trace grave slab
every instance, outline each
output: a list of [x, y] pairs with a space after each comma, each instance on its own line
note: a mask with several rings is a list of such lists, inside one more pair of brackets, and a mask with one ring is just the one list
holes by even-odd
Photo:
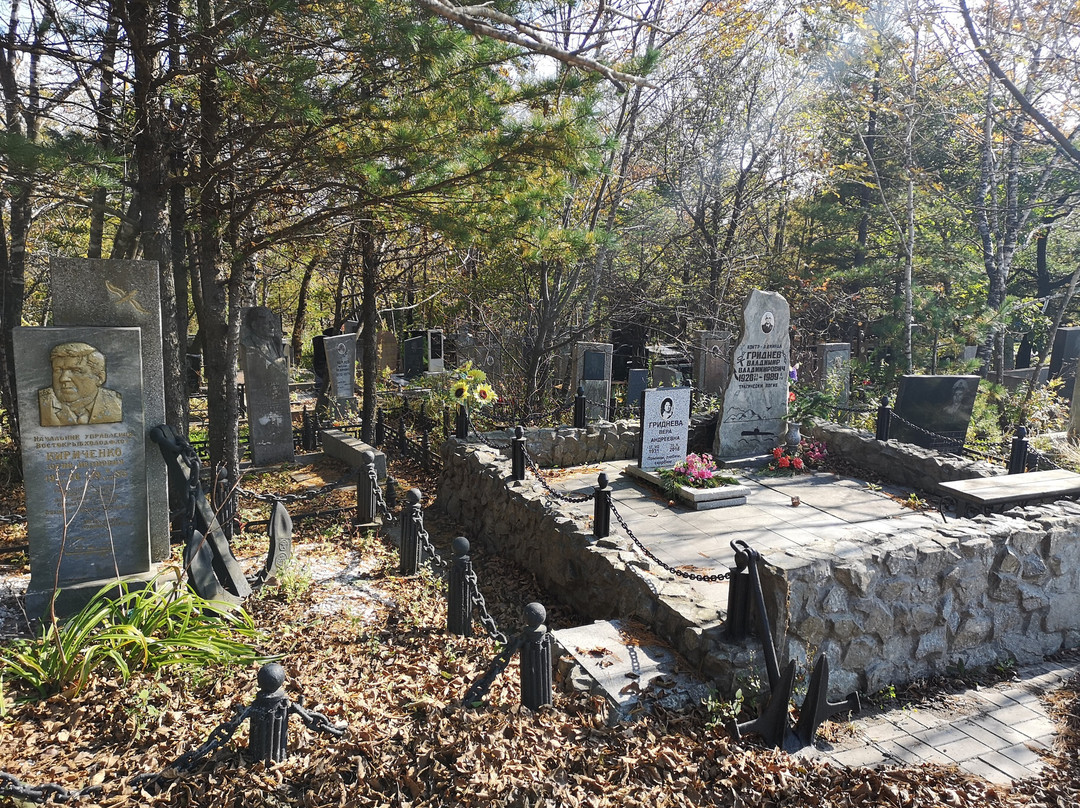
[[267, 307], [251, 307], [243, 311], [240, 339], [244, 349], [243, 364], [248, 412], [252, 461], [257, 466], [293, 461], [294, 457], [290, 403], [288, 367], [283, 350], [278, 316]]

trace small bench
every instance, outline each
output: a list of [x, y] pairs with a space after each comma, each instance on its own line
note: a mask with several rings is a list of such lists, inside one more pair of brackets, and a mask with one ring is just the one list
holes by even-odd
[[1053, 470], [971, 479], [941, 483], [940, 487], [945, 493], [945, 498], [955, 500], [957, 516], [1001, 511], [1013, 506], [1080, 497], [1080, 474], [1055, 468]]
[[320, 436], [323, 452], [327, 456], [340, 460], [354, 469], [359, 469], [363, 467], [363, 453], [368, 450], [374, 453], [376, 466], [377, 478], [381, 481], [386, 479], [387, 470], [385, 454], [340, 430], [336, 429], [321, 430]]

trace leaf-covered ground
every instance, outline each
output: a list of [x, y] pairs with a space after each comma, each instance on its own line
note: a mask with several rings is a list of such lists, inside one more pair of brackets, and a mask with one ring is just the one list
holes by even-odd
[[[290, 698], [349, 726], [344, 738], [315, 734], [290, 721], [293, 753], [286, 762], [270, 766], [246, 762], [247, 726], [190, 773], [166, 772], [163, 788], [141, 789], [130, 785], [132, 776], [161, 770], [178, 755], [196, 747], [256, 694], [255, 669], [206, 669], [183, 675], [139, 675], [124, 684], [102, 669], [78, 697], [56, 696], [44, 702], [16, 704], [9, 685], [0, 732], [0, 768], [33, 785], [51, 781], [70, 789], [99, 784], [101, 791], [80, 801], [84, 805], [239, 806], [643, 806], [1076, 806], [1080, 795], [1080, 766], [1077, 761], [1080, 703], [1075, 687], [1057, 694], [1052, 707], [1062, 723], [1062, 743], [1042, 776], [1005, 789], [940, 766], [884, 770], [842, 769], [732, 741], [702, 708], [675, 714], [656, 707], [651, 716], [630, 725], [606, 726], [604, 705], [587, 695], [556, 689], [554, 705], [535, 714], [519, 706], [516, 660], [492, 688], [486, 708], [465, 710], [459, 703], [470, 682], [483, 673], [497, 650], [489, 639], [448, 637], [441, 585], [434, 576], [399, 577], [391, 527], [382, 536], [358, 533], [335, 518], [297, 522], [297, 561], [279, 583], [247, 604], [264, 634], [263, 651], [280, 656], [289, 678], [286, 688]], [[534, 599], [546, 603], [552, 628], [577, 625], [584, 620], [548, 600], [530, 576], [499, 558], [476, 552], [474, 558], [484, 595], [498, 624], [509, 632], [521, 628], [521, 606]], [[443, 553], [460, 529], [429, 510], [425, 524]], [[431, 481], [414, 468], [398, 466], [394, 472], [408, 484], [431, 490]], [[348, 504], [351, 492], [339, 492], [313, 505], [325, 507]], [[282, 493], [288, 477], [278, 474], [260, 481], [264, 488]], [[258, 536], [238, 544], [238, 555], [258, 556]]]

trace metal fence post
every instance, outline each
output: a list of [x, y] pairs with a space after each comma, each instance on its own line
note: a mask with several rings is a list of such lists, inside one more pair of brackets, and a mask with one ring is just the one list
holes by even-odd
[[400, 565], [399, 570], [402, 575], [415, 575], [418, 571], [421, 560], [422, 551], [416, 525], [420, 517], [422, 495], [419, 489], [413, 488], [406, 495], [406, 503], [403, 513], [400, 549]]
[[515, 436], [511, 442], [512, 480], [517, 481], [524, 480], [526, 461], [525, 463], [526, 440], [524, 436], [524, 430], [523, 426], [519, 425], [515, 427]]
[[1027, 469], [1028, 447], [1029, 441], [1026, 439], [1027, 431], [1025, 426], [1019, 425], [1016, 429], [1014, 437], [1012, 439], [1010, 457], [1008, 463], [1008, 475], [1025, 473]]
[[610, 515], [611, 489], [608, 485], [608, 478], [605, 472], [598, 475], [598, 484], [594, 491], [594, 516], [593, 535], [597, 538], [604, 538], [610, 535]]
[[408, 448], [407, 443], [406, 420], [403, 414], [399, 416], [398, 425], [398, 451], [401, 457], [406, 457]]
[[422, 434], [421, 439], [421, 451], [422, 455], [421, 462], [422, 467], [426, 470], [430, 470], [431, 466], [431, 462], [430, 458], [431, 454], [430, 445], [430, 431], [425, 429]]
[[262, 666], [257, 675], [259, 689], [249, 714], [250, 724], [249, 749], [253, 757], [266, 763], [282, 761], [287, 757], [289, 702], [284, 693], [285, 670], [279, 663], [272, 662]]
[[451, 418], [449, 405], [443, 405], [442, 415], [443, 433], [444, 440], [449, 439], [451, 432]]
[[386, 479], [385, 500], [387, 510], [392, 510], [397, 507], [397, 481], [392, 477], [387, 475]]
[[356, 493], [357, 505], [355, 524], [371, 524], [376, 521], [377, 507], [376, 488], [378, 484], [375, 466], [375, 456], [373, 451], [367, 450], [361, 454], [362, 464], [358, 474]]
[[876, 433], [876, 440], [883, 441], [889, 440], [892, 411], [889, 405], [889, 400], [887, 396], [883, 396], [877, 412]]
[[376, 415], [374, 439], [376, 448], [381, 447], [385, 442], [385, 423], [384, 414], [381, 408], [377, 408]]
[[468, 583], [468, 572], [471, 565], [471, 559], [469, 555], [470, 545], [467, 539], [459, 536], [453, 539], [451, 545], [453, 560], [450, 567], [447, 594], [447, 631], [451, 634], [468, 637], [473, 636], [471, 614], [472, 616], [472, 601]]
[[586, 427], [585, 396], [583, 386], [579, 386], [574, 400], [573, 427], [581, 429]]
[[469, 414], [467, 408], [464, 404], [459, 404], [456, 417], [455, 430], [455, 437], [461, 440], [467, 440], [468, 434], [470, 424], [469, 419]]
[[539, 603], [534, 602], [527, 605], [524, 610], [524, 618], [528, 627], [524, 632], [524, 642], [521, 649], [520, 669], [522, 704], [532, 710], [536, 710], [543, 705], [552, 704], [552, 659], [550, 643], [544, 623], [546, 616], [546, 609]]
[[316, 427], [317, 421], [309, 411], [305, 405], [302, 410], [301, 433], [301, 442], [302, 448], [306, 451], [314, 451], [317, 447], [317, 431]]
[[612, 422], [616, 420], [617, 400], [614, 396], [609, 399], [608, 416], [608, 420]]

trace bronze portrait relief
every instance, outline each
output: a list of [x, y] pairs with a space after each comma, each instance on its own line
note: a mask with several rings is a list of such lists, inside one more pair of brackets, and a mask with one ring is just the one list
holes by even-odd
[[49, 354], [52, 367], [52, 386], [40, 389], [38, 393], [41, 426], [48, 427], [93, 424], [119, 423], [122, 419], [122, 398], [119, 392], [104, 387], [106, 380], [105, 356], [93, 346], [79, 341], [56, 345]]

